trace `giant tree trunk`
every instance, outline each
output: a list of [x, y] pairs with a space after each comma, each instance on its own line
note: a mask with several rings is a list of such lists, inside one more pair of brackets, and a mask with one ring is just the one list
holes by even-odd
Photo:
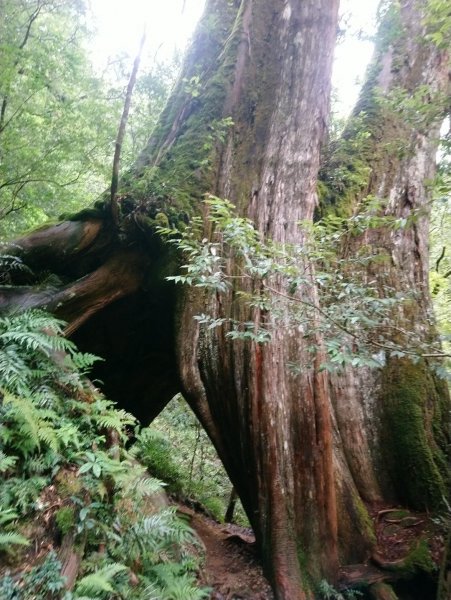
[[[53, 288], [33, 286], [32, 275], [11, 276], [13, 282], [27, 285], [2, 289], [4, 307], [46, 306], [69, 321], [68, 330], [81, 345], [107, 358], [95, 375], [105, 382], [105, 391], [145, 421], [152, 419], [178, 390], [182, 392], [212, 439], [255, 530], [267, 573], [279, 600], [311, 598], [314, 584], [322, 578], [335, 582], [340, 563], [363, 562], [371, 553], [375, 542], [367, 507], [373, 503], [401, 502], [416, 508], [437, 508], [445, 489], [444, 456], [448, 395], [427, 364], [388, 358], [384, 371], [353, 369], [331, 377], [318, 368], [324, 359], [320, 338], [316, 357], [311, 361], [306, 342], [292, 326], [278, 329], [269, 343], [227, 339], [228, 325], [211, 330], [201, 328], [194, 317], [201, 313], [259, 323], [272, 320], [272, 315], [237, 302], [237, 291], [254, 291], [238, 279], [233, 289], [219, 297], [195, 288], [176, 289], [164, 278], [177, 270], [177, 258], [155, 233], [155, 226], [168, 222], [175, 226], [204, 213], [201, 196], [208, 192], [232, 200], [241, 215], [251, 218], [262, 235], [281, 244], [301, 244], [306, 237], [298, 222], [312, 220], [318, 204], [317, 191], [320, 155], [328, 121], [331, 65], [337, 22], [338, 0], [209, 1], [178, 83], [152, 137], [120, 191], [121, 224], [119, 233], [106, 209], [84, 212], [69, 222], [17, 241], [10, 249], [37, 271], [47, 267], [62, 278]], [[399, 14], [389, 13], [382, 30], [397, 22], [396, 36], [382, 39], [356, 112], [370, 136], [360, 159], [369, 178], [364, 186], [335, 188], [324, 175], [326, 190], [322, 210], [355, 210], [368, 193], [387, 199], [386, 214], [406, 216], [421, 206], [425, 209], [412, 227], [395, 232], [380, 231], [364, 241], [391, 254], [389, 267], [372, 275], [400, 290], [416, 290], [418, 303], [399, 311], [421, 338], [435, 338], [429, 320], [430, 302], [427, 284], [427, 231], [430, 194], [427, 182], [433, 178], [440, 110], [430, 114], [426, 127], [393, 110], [387, 115], [376, 100], [376, 88], [411, 90], [427, 84], [432, 90], [420, 100], [426, 108], [449, 91], [449, 66], [446, 53], [423, 41], [422, 0], [404, 0]], [[311, 265], [306, 265], [312, 281], [298, 294], [312, 302], [321, 302]], [[310, 365], [293, 374], [288, 363], [306, 364]], [[344, 135], [350, 140], [359, 133], [350, 125]], [[276, 278], [271, 285], [277, 290], [283, 284]], [[230, 275], [237, 274], [238, 265], [231, 264]]]

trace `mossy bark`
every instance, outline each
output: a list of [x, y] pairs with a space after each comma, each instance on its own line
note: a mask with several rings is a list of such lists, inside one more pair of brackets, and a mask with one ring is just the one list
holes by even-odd
[[440, 571], [437, 598], [437, 600], [448, 600], [451, 596], [451, 530], [450, 530], [447, 537], [444, 555], [443, 560]]
[[385, 459], [396, 491], [396, 498], [404, 504], [419, 510], [436, 510], [443, 507], [447, 492], [448, 471], [445, 455], [446, 449], [439, 446], [433, 436], [432, 424], [436, 418], [435, 412], [440, 402], [434, 382], [434, 377], [425, 363], [414, 363], [407, 359], [391, 359], [381, 374], [381, 395], [383, 415], [381, 437], [383, 441]]
[[[359, 99], [341, 140], [332, 143], [326, 151], [321, 174], [321, 213], [335, 212], [343, 216], [358, 213], [368, 197], [379, 200], [379, 215], [405, 222], [398, 229], [380, 228], [367, 231], [359, 238], [354, 238], [346, 249], [348, 255], [356, 254], [364, 247], [386, 258], [383, 264], [369, 266], [365, 276], [376, 281], [382, 295], [387, 289], [401, 298], [392, 316], [394, 340], [409, 351], [420, 345], [440, 346], [434, 326], [428, 283], [428, 230], [440, 126], [447, 109], [450, 90], [450, 62], [447, 50], [428, 41], [434, 25], [428, 17], [428, 3], [417, 0], [408, 0], [389, 6], [380, 26], [375, 52]], [[390, 352], [381, 351], [378, 357], [387, 363], [384, 369], [349, 369], [332, 384], [339, 428], [348, 435], [343, 436], [344, 450], [359, 492], [369, 503], [383, 499], [406, 503], [420, 509], [438, 507], [448, 487], [450, 426], [449, 413], [449, 394], [446, 384], [435, 375], [432, 359], [415, 362], [390, 358]], [[355, 439], [365, 452], [356, 451]], [[412, 479], [412, 468], [419, 476]]]

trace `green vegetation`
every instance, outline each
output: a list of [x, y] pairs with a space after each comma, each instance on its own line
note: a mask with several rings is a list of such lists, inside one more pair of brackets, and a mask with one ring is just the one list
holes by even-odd
[[[194, 600], [205, 596], [205, 591], [197, 588], [195, 579], [200, 560], [193, 534], [161, 497], [161, 485], [136, 458], [139, 452], [137, 445], [124, 449], [131, 428], [137, 427], [134, 418], [113, 406], [83, 377], [96, 357], [77, 352], [73, 344], [62, 337], [62, 323], [42, 312], [32, 311], [8, 318], [0, 318], [0, 371], [2, 403], [0, 409], [0, 468], [3, 480], [0, 492], [1, 525], [0, 550], [3, 565], [9, 564], [9, 571], [3, 568], [0, 589], [2, 599], [27, 600], [31, 589], [36, 599], [60, 598], [64, 584], [58, 552], [58, 538], [69, 540], [72, 550], [82, 556], [73, 591], [65, 593], [64, 598], [167, 599]], [[34, 552], [31, 542], [35, 536], [44, 536], [46, 552]]]
[[[84, 0], [61, 2], [53, 0], [3, 0], [0, 30], [0, 235], [10, 237], [57, 217], [62, 213], [73, 213], [91, 204], [109, 185], [114, 144], [123, 102], [124, 88], [130, 61], [126, 56], [116, 57], [114, 76], [98, 75], [91, 65], [86, 48], [92, 33], [87, 26], [87, 9]], [[128, 168], [144, 146], [162, 108], [175, 75], [175, 64], [155, 64], [138, 78], [121, 160], [123, 168]]]
[[451, 163], [449, 159], [451, 147], [451, 134], [449, 129], [442, 141], [442, 159], [437, 178], [434, 184], [434, 201], [432, 209], [431, 234], [430, 284], [438, 326], [441, 335], [444, 349], [451, 350], [451, 249], [449, 243], [451, 236], [451, 214], [449, 208], [451, 184]]
[[405, 561], [404, 569], [409, 573], [421, 572], [426, 573], [431, 573], [437, 570], [437, 566], [431, 556], [427, 541], [423, 539], [418, 542], [408, 555]]
[[0, 129], [0, 145], [2, 157], [0, 168], [0, 211], [2, 234], [7, 230], [10, 234], [41, 223], [48, 218], [56, 218], [60, 212], [74, 209], [91, 202], [102, 189], [108, 171], [116, 125], [108, 114], [110, 106], [106, 99], [100, 80], [95, 77], [87, 58], [84, 46], [88, 33], [85, 23], [83, 2], [25, 1], [6, 0], [2, 5], [2, 18], [0, 26], [0, 102], [1, 106]]
[[[231, 483], [216, 452], [204, 430], [181, 396], [176, 396], [155, 420], [150, 427], [142, 430], [137, 442], [139, 460], [148, 467], [151, 472], [166, 483], [168, 491], [190, 503], [199, 504], [218, 521], [223, 521], [227, 508], [231, 491]], [[233, 521], [238, 524], [248, 526], [248, 521], [240, 502], [237, 502]]]
[[[368, 270], [380, 268], [389, 260], [387, 254], [372, 246], [361, 246], [357, 253], [348, 250], [362, 234], [384, 227], [396, 231], [410, 227], [415, 220], [380, 215], [381, 202], [370, 196], [360, 211], [348, 216], [331, 214], [315, 223], [300, 223], [305, 230], [305, 239], [302, 245], [278, 245], [271, 240], [263, 240], [251, 221], [236, 214], [235, 207], [228, 201], [211, 196], [205, 200], [211, 233], [210, 239], [204, 237], [204, 221], [194, 218], [182, 231], [161, 227], [159, 232], [185, 256], [181, 274], [167, 278], [177, 283], [204, 288], [215, 294], [228, 294], [238, 280], [257, 292], [236, 291], [237, 300], [250, 309], [257, 308], [271, 312], [272, 317], [257, 327], [254, 320], [243, 321], [203, 314], [196, 315], [199, 323], [208, 328], [226, 327], [229, 339], [251, 339], [260, 343], [270, 342], [273, 331], [280, 327], [296, 327], [310, 340], [309, 351], [313, 356], [318, 350], [316, 342], [318, 335], [323, 339], [327, 357], [321, 368], [331, 371], [341, 370], [348, 365], [355, 367], [383, 367], [387, 357], [408, 357], [416, 361], [433, 351], [436, 358], [447, 358], [440, 350], [420, 341], [411, 328], [409, 320], [402, 318], [402, 308], [406, 316], [414, 298], [389, 286], [367, 276]], [[321, 304], [308, 292], [313, 280], [321, 295]], [[233, 261], [240, 266], [240, 274], [230, 274], [227, 267]], [[306, 365], [290, 365], [294, 369], [310, 368], [313, 363], [310, 359]], [[307, 269], [305, 265], [313, 265], [314, 269]], [[278, 287], [270, 283], [278, 280]]]
[[364, 595], [363, 593], [357, 590], [352, 589], [348, 589], [341, 592], [336, 589], [330, 584], [326, 581], [322, 580], [317, 587], [317, 592], [319, 593], [322, 600], [357, 600]]
[[[199, 74], [179, 79], [173, 104], [164, 112], [153, 141], [162, 150], [158, 166], [145, 167], [146, 148], [135, 167], [131, 167], [157, 120], [174, 77], [172, 66], [158, 65], [138, 79], [122, 163], [129, 172], [122, 187], [121, 209], [145, 234], [158, 230], [186, 259], [181, 274], [170, 277], [173, 282], [203, 288], [217, 296], [230, 293], [239, 278], [245, 283], [236, 295], [237, 314], [251, 314], [254, 308], [272, 316], [258, 323], [200, 313], [196, 318], [204, 328], [225, 328], [229, 339], [267, 343], [278, 327], [295, 328], [309, 343], [306, 364], [291, 364], [292, 371], [311, 368], [320, 337], [327, 355], [321, 368], [333, 373], [350, 367], [381, 368], [382, 428], [389, 433], [386, 458], [401, 499], [418, 510], [441, 510], [446, 492], [445, 434], [443, 430], [439, 389], [446, 384], [428, 370], [446, 377], [446, 358], [435, 345], [432, 351], [441, 364], [427, 365], [429, 349], [399, 317], [416, 300], [367, 276], [392, 259], [383, 250], [361, 245], [355, 254], [351, 249], [358, 236], [381, 229], [405, 230], [418, 222], [418, 213], [405, 218], [383, 217], [384, 201], [365, 195], [376, 159], [373, 155], [381, 116], [403, 111], [403, 125], [424, 133], [442, 111], [445, 98], [423, 101], [432, 91], [424, 85], [411, 94], [395, 88], [383, 101], [375, 94], [363, 98], [362, 105], [326, 151], [318, 191], [321, 204], [315, 224], [302, 223], [305, 235], [302, 245], [281, 247], [260, 237], [252, 221], [238, 216], [232, 203], [212, 196], [205, 201], [208, 222], [192, 216], [212, 180], [212, 168], [234, 122], [220, 113], [232, 76], [240, 29], [224, 40], [206, 19], [197, 51], [186, 62], [198, 66]], [[97, 357], [79, 352], [63, 335], [64, 324], [41, 311], [0, 318], [0, 596], [4, 600], [52, 599], [197, 600], [209, 593], [196, 585], [202, 558], [195, 535], [168, 504], [161, 481], [172, 495], [201, 505], [219, 521], [224, 518], [232, 486], [203, 428], [178, 396], [148, 429], [140, 429], [132, 416], [114, 406], [86, 378]], [[117, 72], [113, 83], [95, 74], [83, 49], [89, 36], [83, 1], [3, 0], [0, 29], [0, 234], [13, 236], [63, 213], [74, 213], [87, 206], [108, 187], [113, 146], [120, 113], [127, 62], [124, 56], [116, 62]], [[443, 142], [443, 161], [434, 188], [431, 266], [431, 286], [445, 349], [451, 348], [451, 240], [449, 146], [449, 132]], [[429, 0], [428, 37], [440, 48], [449, 44], [451, 25], [449, 9], [442, 0]], [[406, 573], [434, 568], [426, 543], [419, 542], [405, 563]], [[69, 547], [80, 563], [70, 590], [66, 590], [63, 546]], [[358, 495], [353, 500], [356, 521], [374, 542], [374, 527]], [[339, 592], [324, 581], [317, 592], [329, 599], [356, 598], [359, 592]], [[2, 258], [4, 284], [10, 284], [8, 272], [27, 268], [12, 256]], [[399, 157], [406, 151], [402, 131], [385, 145]], [[224, 47], [224, 66], [211, 78], [217, 55], [205, 49]], [[381, 44], [391, 44], [399, 34], [396, 21]], [[173, 146], [172, 127], [188, 115]], [[234, 521], [248, 524], [240, 504]], [[309, 290], [315, 288], [321, 293], [321, 305]], [[265, 92], [265, 80], [252, 102]], [[432, 424], [431, 440], [423, 423]], [[32, 545], [34, 537], [43, 541], [39, 548]], [[307, 562], [300, 547], [299, 563]], [[101, 214], [101, 200], [92, 214]], [[229, 264], [238, 266], [231, 276]], [[256, 120], [267, 118], [257, 111]]]

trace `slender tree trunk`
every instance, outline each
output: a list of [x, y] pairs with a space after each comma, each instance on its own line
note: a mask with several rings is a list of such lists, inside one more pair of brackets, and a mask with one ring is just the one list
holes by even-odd
[[[318, 368], [325, 358], [320, 335], [314, 361], [297, 327], [278, 328], [269, 344], [227, 339], [228, 324], [212, 330], [200, 327], [194, 317], [201, 313], [248, 322], [272, 324], [272, 314], [239, 303], [238, 292], [253, 292], [252, 283], [236, 283], [233, 289], [219, 297], [196, 288], [176, 289], [164, 279], [177, 270], [177, 258], [155, 233], [156, 225], [182, 226], [195, 215], [205, 215], [202, 197], [207, 192], [232, 200], [240, 215], [251, 218], [262, 235], [281, 244], [302, 244], [306, 237], [298, 222], [313, 220], [317, 208], [351, 214], [369, 194], [382, 198], [384, 213], [405, 219], [421, 208], [412, 227], [391, 231], [379, 230], [353, 241], [347, 252], [355, 252], [365, 244], [390, 256], [388, 264], [367, 274], [403, 293], [413, 290], [417, 301], [400, 304], [397, 323], [410, 328], [419, 339], [434, 341], [427, 281], [427, 233], [430, 190], [441, 115], [437, 98], [449, 92], [449, 64], [446, 52], [425, 41], [424, 0], [403, 0], [398, 12], [389, 11], [380, 31], [381, 39], [359, 103], [344, 136], [348, 150], [328, 153], [323, 169], [320, 200], [317, 195], [320, 152], [327, 128], [332, 58], [337, 22], [338, 0], [267, 0], [209, 0], [176, 88], [147, 146], [120, 189], [119, 240], [108, 227], [108, 210], [100, 208], [77, 215], [76, 220], [34, 234], [10, 247], [37, 271], [45, 264], [64, 279], [53, 289], [36, 289], [32, 274], [11, 279], [26, 286], [1, 289], [4, 308], [45, 306], [69, 320], [68, 330], [81, 345], [107, 358], [95, 375], [105, 382], [106, 392], [144, 420], [153, 418], [178, 390], [183, 393], [215, 445], [254, 529], [277, 600], [313, 598], [314, 585], [322, 578], [335, 582], [339, 565], [365, 561], [375, 548], [375, 537], [368, 509], [372, 504], [398, 502], [419, 508], [437, 508], [445, 489], [445, 452], [449, 396], [426, 360], [417, 364], [387, 356], [384, 370], [352, 369], [331, 376]], [[410, 94], [428, 88], [420, 100], [428, 121], [419, 123], [375, 96], [400, 90]], [[314, 304], [321, 303], [312, 265], [304, 265], [310, 281], [296, 294]], [[365, 180], [333, 179], [334, 167], [355, 171], [357, 159]], [[288, 369], [289, 362], [307, 366], [294, 373]], [[270, 287], [282, 291], [282, 282], [274, 276]], [[239, 263], [230, 264], [230, 276], [239, 273]], [[206, 218], [204, 237], [212, 235]], [[364, 147], [356, 143], [364, 130]]]

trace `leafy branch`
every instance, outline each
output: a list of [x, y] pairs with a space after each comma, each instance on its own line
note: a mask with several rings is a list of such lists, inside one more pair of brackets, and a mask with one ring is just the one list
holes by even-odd
[[[347, 364], [381, 366], [388, 355], [414, 359], [448, 359], [451, 355], [440, 348], [422, 341], [417, 333], [410, 328], [408, 319], [403, 316], [405, 308], [416, 299], [412, 295], [401, 294], [367, 274], [387, 258], [368, 247], [360, 247], [359, 252], [351, 252], [352, 240], [359, 238], [368, 230], [383, 227], [395, 230], [408, 227], [415, 222], [416, 214], [409, 219], [381, 216], [378, 202], [373, 198], [367, 200], [366, 210], [345, 219], [334, 214], [316, 223], [302, 223], [303, 245], [282, 246], [271, 240], [263, 240], [251, 221], [237, 216], [230, 202], [210, 196], [206, 199], [210, 237], [204, 236], [205, 224], [199, 219], [194, 219], [189, 227], [182, 232], [161, 228], [161, 232], [187, 259], [180, 274], [170, 277], [173, 282], [209, 289], [216, 294], [228, 294], [233, 289], [234, 297], [245, 303], [254, 316], [245, 323], [213, 315], [198, 315], [197, 320], [210, 328], [227, 327], [226, 336], [263, 342], [271, 341], [272, 331], [281, 327], [298, 329], [304, 338], [312, 340], [309, 347], [312, 354], [317, 351], [315, 340], [318, 334], [324, 339], [329, 358], [323, 368], [339, 368]], [[266, 315], [262, 323], [257, 315], [262, 313]]]

